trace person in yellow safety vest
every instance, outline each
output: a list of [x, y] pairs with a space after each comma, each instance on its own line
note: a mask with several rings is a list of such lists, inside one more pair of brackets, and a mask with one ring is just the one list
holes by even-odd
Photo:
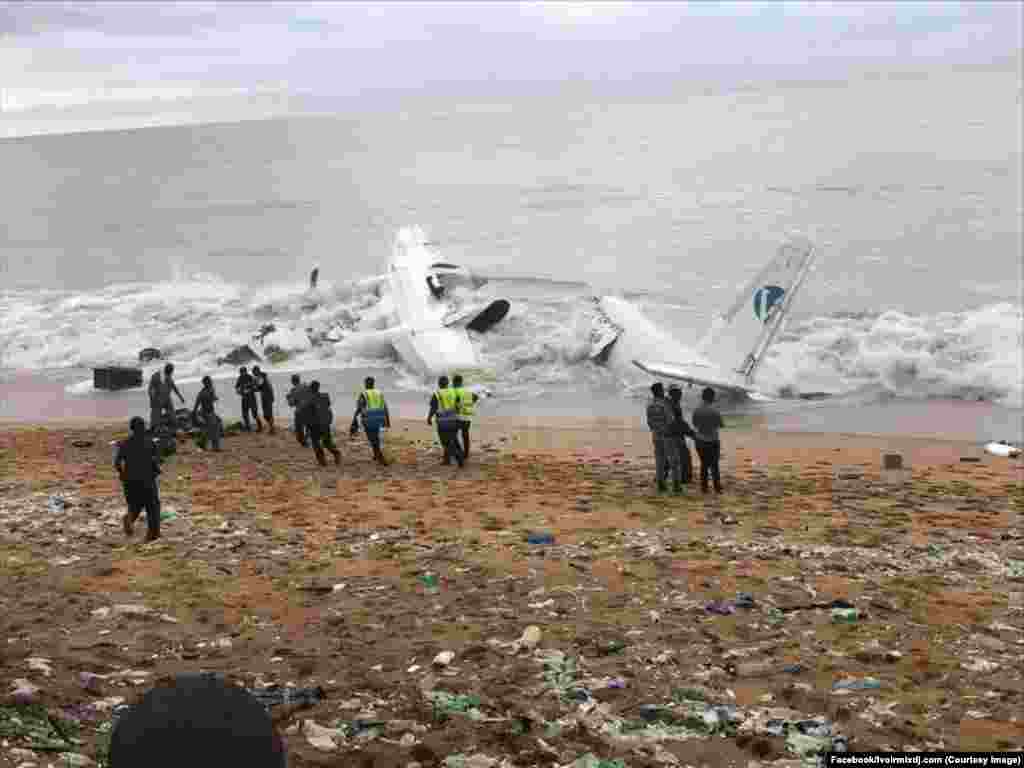
[[464, 467], [464, 456], [458, 440], [460, 400], [458, 394], [449, 387], [449, 381], [447, 376], [441, 376], [438, 380], [438, 388], [431, 398], [430, 407], [426, 423], [431, 424], [434, 417], [437, 416], [437, 427], [438, 435], [444, 449], [442, 464], [449, 465], [453, 456], [460, 467]]
[[382, 452], [380, 440], [380, 431], [382, 427], [390, 428], [390, 419], [387, 405], [382, 393], [375, 388], [375, 379], [367, 376], [364, 381], [364, 391], [358, 396], [356, 408], [350, 429], [350, 435], [353, 436], [358, 432], [360, 417], [369, 442], [373, 451], [374, 459], [379, 463], [386, 466], [388, 464]]
[[476, 393], [466, 390], [463, 386], [463, 377], [458, 373], [452, 379], [453, 388], [457, 395], [460, 403], [459, 412], [459, 426], [461, 434], [464, 459], [468, 460], [470, 453], [470, 442], [469, 433], [476, 403], [480, 398]]

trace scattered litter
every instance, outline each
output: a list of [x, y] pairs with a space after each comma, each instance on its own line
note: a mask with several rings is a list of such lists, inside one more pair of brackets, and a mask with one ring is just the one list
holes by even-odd
[[852, 624], [857, 623], [860, 614], [856, 608], [833, 608], [831, 614], [831, 619], [832, 623], [843, 624]]
[[859, 679], [853, 678], [837, 681], [833, 686], [833, 691], [853, 691], [876, 690], [881, 688], [881, 682], [874, 678], [869, 677]]
[[527, 537], [527, 541], [529, 544], [540, 545], [547, 545], [555, 543], [555, 538], [552, 533], [542, 532], [530, 532]]
[[450, 664], [455, 657], [455, 653], [452, 651], [442, 651], [435, 656], [432, 663], [438, 666], [446, 666]]

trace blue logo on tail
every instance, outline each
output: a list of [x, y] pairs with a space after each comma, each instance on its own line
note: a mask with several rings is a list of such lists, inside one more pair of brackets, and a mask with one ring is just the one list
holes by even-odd
[[782, 299], [785, 294], [785, 290], [779, 286], [769, 285], [756, 290], [753, 299], [753, 305], [755, 316], [761, 321], [766, 323], [769, 318], [772, 310]]

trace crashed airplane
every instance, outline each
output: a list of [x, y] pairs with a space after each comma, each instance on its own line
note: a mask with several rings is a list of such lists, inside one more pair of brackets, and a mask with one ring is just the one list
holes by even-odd
[[772, 399], [755, 388], [756, 373], [790, 309], [814, 261], [814, 246], [802, 237], [785, 243], [771, 260], [738, 295], [734, 303], [716, 317], [709, 330], [695, 350], [688, 349], [657, 327], [631, 302], [616, 296], [594, 297], [598, 310], [597, 334], [599, 347], [592, 358], [596, 362], [615, 367], [634, 366], [654, 376], [718, 389], [731, 394], [758, 400]]
[[469, 373], [483, 368], [469, 331], [484, 333], [502, 320], [510, 310], [510, 303], [502, 298], [463, 305], [452, 299], [456, 288], [465, 287], [476, 290], [488, 282], [463, 267], [438, 260], [419, 228], [404, 228], [399, 231], [385, 274], [357, 281], [357, 287], [376, 291], [381, 300], [361, 323], [367, 330], [352, 331], [333, 341], [337, 350], [356, 356], [379, 356], [394, 352], [405, 365], [426, 377], [456, 372]]

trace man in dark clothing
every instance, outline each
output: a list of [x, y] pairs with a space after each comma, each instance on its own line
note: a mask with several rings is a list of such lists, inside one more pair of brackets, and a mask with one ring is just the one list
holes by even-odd
[[[680, 461], [682, 483], [687, 484], [692, 480], [693, 472], [692, 458], [686, 440], [687, 436], [692, 439], [696, 436], [684, 417], [681, 404], [682, 390], [676, 383], [669, 386], [669, 402], [673, 410], [675, 418], [669, 433], [677, 442]], [[664, 476], [667, 481], [667, 471]]]
[[272, 384], [267, 374], [263, 372], [259, 366], [253, 366], [253, 376], [256, 392], [259, 393], [264, 418], [268, 424], [269, 432], [272, 436], [277, 432], [274, 424], [273, 407], [275, 396]]
[[214, 452], [221, 452], [220, 442], [222, 437], [222, 421], [215, 411], [215, 402], [219, 399], [214, 389], [211, 377], [205, 375], [202, 379], [202, 388], [197, 395], [192, 415], [194, 421], [203, 425], [205, 437], [202, 447], [209, 445]]
[[243, 426], [244, 431], [251, 431], [250, 412], [255, 419], [258, 432], [262, 432], [262, 424], [259, 418], [256, 396], [256, 383], [253, 377], [248, 373], [247, 368], [242, 366], [235, 384], [235, 392], [241, 396], [241, 403]]
[[303, 408], [302, 419], [307, 431], [318, 462], [321, 466], [326, 466], [324, 447], [333, 454], [336, 466], [341, 464], [341, 454], [332, 437], [332, 431], [334, 419], [329, 396], [325, 393], [320, 393], [320, 382], [312, 381], [309, 386], [310, 396]]
[[660, 381], [651, 385], [652, 398], [648, 402], [646, 408], [646, 421], [651, 432], [655, 458], [655, 477], [659, 494], [667, 490], [665, 478], [670, 470], [673, 478], [674, 492], [681, 492], [681, 477], [677, 441], [671, 436], [674, 422], [674, 414], [670, 404], [664, 396], [664, 387]]
[[298, 373], [291, 376], [292, 387], [286, 396], [287, 403], [294, 409], [294, 428], [296, 439], [304, 448], [307, 444], [306, 427], [301, 416], [305, 411], [305, 407], [311, 398], [311, 392], [307, 385], [302, 384]]
[[146, 512], [147, 528], [146, 543], [160, 538], [160, 504], [156, 477], [160, 474], [159, 457], [153, 440], [147, 437], [145, 422], [141, 417], [133, 417], [130, 421], [131, 437], [119, 443], [114, 465], [121, 479], [128, 509], [122, 520], [126, 536], [132, 536], [134, 523], [144, 508]]
[[708, 386], [702, 393], [703, 404], [694, 411], [692, 418], [695, 431], [695, 446], [701, 462], [701, 487], [703, 492], [707, 493], [709, 473], [712, 477], [716, 493], [722, 493], [719, 467], [720, 455], [720, 444], [719, 431], [724, 425], [719, 411], [712, 405], [715, 399], [715, 391]]
[[437, 429], [439, 438], [444, 450], [442, 464], [449, 465], [453, 456], [461, 469], [464, 465], [464, 456], [458, 439], [459, 429], [458, 415], [460, 407], [460, 401], [457, 393], [449, 387], [449, 381], [447, 376], [441, 376], [438, 380], [438, 388], [431, 398], [430, 407], [426, 423], [431, 424], [436, 414], [437, 418]]
[[155, 431], [162, 426], [167, 426], [172, 435], [176, 433], [177, 423], [171, 394], [176, 394], [183, 405], [185, 400], [173, 379], [174, 365], [168, 362], [164, 367], [164, 374], [161, 382], [155, 374], [150, 380], [151, 412], [153, 407], [153, 393], [155, 388], [157, 395], [157, 412], [160, 417], [155, 425], [151, 423], [151, 429]]
[[385, 467], [388, 463], [382, 452], [380, 440], [380, 428], [390, 428], [390, 417], [386, 402], [381, 392], [375, 389], [375, 379], [367, 376], [364, 382], [364, 390], [357, 399], [357, 403], [350, 428], [350, 435], [354, 436], [358, 431], [360, 418], [373, 452], [374, 459]]

